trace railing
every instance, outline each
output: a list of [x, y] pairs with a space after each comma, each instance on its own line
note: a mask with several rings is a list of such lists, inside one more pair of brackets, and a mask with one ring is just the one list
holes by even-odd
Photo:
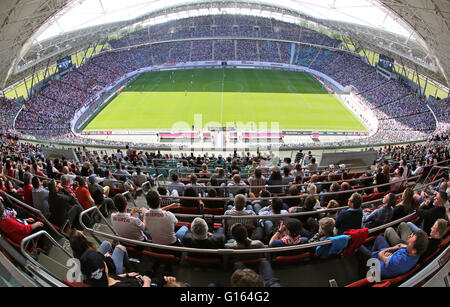
[[[341, 207], [334, 208], [320, 209], [313, 211], [303, 212], [297, 213], [281, 214], [265, 216], [256, 215], [248, 216], [237, 216], [213, 215], [213, 219], [221, 220], [226, 219], [231, 219], [235, 218], [244, 219], [263, 219], [289, 217], [294, 217], [321, 214], [344, 210], [350, 208], [347, 206], [339, 206]], [[361, 203], [361, 208], [373, 208], [373, 205], [379, 204], [384, 199], [381, 198]], [[189, 214], [173, 213], [177, 217], [186, 218], [190, 218], [203, 217], [203, 215], [197, 214]], [[440, 183], [444, 179], [439, 179], [429, 183], [433, 185]], [[421, 188], [414, 187], [412, 190], [415, 191], [421, 190]], [[402, 195], [402, 193], [398, 193], [394, 196], [398, 197]], [[264, 199], [270, 199], [268, 198], [261, 198]], [[200, 199], [205, 199], [203, 198], [197, 198]]]
[[[438, 174], [445, 170], [450, 170], [450, 167], [446, 166], [433, 166], [429, 172], [428, 172], [427, 176], [424, 181], [424, 183], [428, 183], [426, 182], [428, 181], [430, 176], [436, 176], [440, 175]], [[431, 172], [435, 169], [438, 169], [438, 172], [435, 174], [434, 174]], [[447, 160], [447, 162], [450, 161], [450, 160]]]
[[[415, 180], [414, 183], [417, 184], [417, 179], [421, 177], [420, 175], [415, 176], [393, 182], [377, 185], [348, 190], [335, 192], [329, 192], [318, 194], [298, 195], [282, 196], [260, 197], [252, 197], [251, 200], [266, 200], [275, 198], [284, 199], [295, 199], [304, 198], [310, 195], [315, 196], [328, 196], [333, 195], [348, 194], [372, 189], [382, 187], [389, 186], [403, 182], [411, 181]], [[233, 200], [233, 197], [197, 197], [179, 196], [161, 195], [161, 198], [175, 199], [196, 200]], [[206, 189], [211, 188], [208, 186], [191, 186], [197, 189]], [[245, 186], [238, 186], [234, 187], [228, 187], [226, 188], [237, 189], [242, 188]], [[271, 188], [276, 186], [262, 186], [266, 188]], [[253, 186], [246, 186], [247, 188], [251, 188]]]
[[41, 211], [33, 207], [32, 207], [25, 203], [11, 196], [6, 193], [3, 194], [7, 196], [6, 197], [34, 214], [40, 219], [43, 221], [44, 225], [49, 227], [56, 234], [61, 237], [65, 237], [62, 233], [55, 229], [55, 228], [52, 223], [49, 222], [47, 218], [43, 215]]
[[[93, 235], [97, 235], [116, 241], [118, 241], [132, 245], [137, 245], [145, 247], [150, 247], [172, 251], [185, 252], [228, 255], [237, 254], [249, 254], [272, 253], [306, 249], [319, 246], [331, 244], [332, 240], [327, 240], [318, 242], [301, 244], [301, 245], [281, 247], [272, 247], [256, 249], [206, 249], [183, 247], [172, 246], [134, 240], [103, 232], [90, 228], [83, 224], [82, 219], [83, 215], [95, 210], [99, 210], [95, 207], [83, 211], [80, 215], [80, 223], [84, 229]], [[375, 228], [369, 230], [369, 233], [373, 233], [401, 222], [406, 221], [415, 216], [417, 214], [413, 213], [404, 217], [379, 227]], [[259, 218], [273, 218], [273, 216], [259, 216]], [[291, 214], [291, 216], [303, 215], [300, 213], [296, 214]], [[278, 218], [285, 215], [277, 215]], [[229, 215], [228, 218], [232, 218]], [[243, 216], [238, 218], [243, 218]]]
[[[22, 240], [20, 249], [23, 256], [34, 266], [38, 269], [34, 273], [51, 285], [58, 287], [64, 287], [65, 285], [49, 270], [42, 265], [28, 253], [27, 248], [30, 242], [36, 239], [38, 239], [42, 236], [46, 237], [51, 243], [59, 249], [63, 251], [63, 252], [69, 259], [74, 257], [63, 247], [50, 235], [46, 231], [42, 230], [28, 236]], [[30, 270], [30, 265], [26, 267]], [[36, 245], [36, 242], [33, 242], [33, 245]], [[39, 271], [43, 270], [44, 272]]]

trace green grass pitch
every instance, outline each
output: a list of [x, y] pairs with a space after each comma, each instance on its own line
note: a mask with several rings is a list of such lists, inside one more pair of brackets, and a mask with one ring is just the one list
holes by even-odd
[[204, 131], [209, 127], [229, 126], [244, 130], [299, 130], [342, 131], [367, 131], [363, 124], [334, 95], [329, 95], [313, 77], [306, 73], [288, 71], [253, 69], [197, 69], [186, 70], [151, 72], [142, 74], [126, 88], [112, 101], [86, 126], [84, 130], [168, 130], [173, 128], [179, 130], [191, 130], [195, 115], [201, 114], [201, 123], [197, 117], [196, 128], [201, 124]]

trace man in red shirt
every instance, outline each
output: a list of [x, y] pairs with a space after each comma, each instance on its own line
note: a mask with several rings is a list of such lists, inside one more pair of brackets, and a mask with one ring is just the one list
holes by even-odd
[[76, 179], [79, 185], [76, 189], [75, 192], [76, 197], [83, 209], [84, 210], [86, 210], [90, 208], [95, 205], [95, 202], [90, 193], [87, 187], [87, 184], [85, 179], [81, 177], [77, 177]]

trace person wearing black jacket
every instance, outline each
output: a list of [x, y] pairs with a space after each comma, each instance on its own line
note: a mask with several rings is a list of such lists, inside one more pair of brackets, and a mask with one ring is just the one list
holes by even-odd
[[421, 219], [419, 221], [420, 228], [424, 230], [428, 234], [430, 234], [431, 228], [438, 218], [445, 218], [446, 214], [446, 207], [445, 205], [448, 201], [448, 194], [444, 191], [440, 191], [435, 194], [434, 200], [430, 199], [427, 199], [422, 202], [416, 212]]
[[85, 277], [85, 283], [93, 287], [150, 287], [151, 279], [147, 276], [141, 276], [137, 273], [115, 274], [109, 272], [111, 268], [107, 263], [104, 255], [97, 251], [92, 249], [87, 249], [80, 258], [81, 271]]
[[51, 223], [61, 228], [69, 219], [69, 223], [78, 225], [78, 219], [79, 215], [82, 211], [81, 206], [77, 204], [77, 200], [70, 193], [60, 186], [57, 186], [55, 181], [51, 180], [48, 185], [49, 193], [48, 199], [50, 215], [49, 220]]
[[[190, 230], [187, 231], [183, 238], [183, 246], [187, 247], [205, 249], [223, 249], [226, 242], [225, 234], [221, 232], [212, 233], [208, 231], [208, 226], [205, 220], [197, 216], [192, 222]], [[195, 254], [196, 257], [210, 257], [210, 254]]]
[[106, 217], [113, 211], [118, 211], [114, 204], [113, 200], [110, 198], [105, 196], [104, 193], [104, 187], [97, 183], [96, 177], [91, 176], [89, 178], [88, 176], [89, 184], [89, 191], [95, 203], [99, 208], [102, 214]]

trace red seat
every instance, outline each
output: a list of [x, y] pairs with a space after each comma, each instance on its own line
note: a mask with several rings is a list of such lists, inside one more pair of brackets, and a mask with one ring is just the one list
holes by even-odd
[[126, 190], [122, 188], [111, 188], [108, 196], [111, 197], [112, 197], [117, 194], [122, 193], [124, 193]]
[[[178, 222], [178, 227], [180, 227], [184, 226], [188, 227], [189, 230], [191, 226], [191, 223], [187, 222]], [[214, 229], [222, 228], [224, 226], [220, 223], [214, 223], [213, 228], [214, 226]]]
[[11, 245], [17, 249], [20, 250], [21, 246], [20, 248], [20, 244], [17, 243], [8, 237], [3, 233], [1, 233], [1, 236]]
[[352, 187], [354, 188], [352, 189], [358, 189], [363, 188], [366, 186], [364, 185], [356, 185]]
[[[16, 242], [10, 238], [4, 233], [0, 231], [0, 235], [11, 245], [16, 249], [19, 251], [21, 250], [21, 244]], [[33, 252], [34, 251], [34, 247], [33, 244], [28, 244], [26, 247], [26, 251], [29, 253]]]
[[270, 196], [275, 197], [279, 197], [286, 196], [286, 194], [284, 193], [272, 193], [272, 195]]
[[141, 251], [141, 254], [164, 262], [173, 263], [178, 263], [180, 262], [180, 258], [172, 254], [166, 254], [154, 252], [146, 250], [142, 250], [144, 251]]
[[213, 229], [223, 228], [223, 225], [220, 223], [214, 223], [213, 227], [215, 228]]
[[390, 287], [392, 285], [391, 282], [387, 281], [385, 281], [385, 282], [373, 285], [372, 287]]
[[385, 195], [389, 193], [387, 192], [376, 192], [378, 193], [373, 193], [369, 195], [369, 197], [368, 201], [376, 200], [381, 198], [385, 196]]
[[390, 279], [385, 279], [381, 281], [381, 283], [390, 282], [391, 286], [392, 285], [396, 284], [405, 280], [410, 276], [416, 272], [421, 266], [420, 264], [416, 264], [416, 266], [408, 272], [406, 273]]
[[357, 281], [347, 285], [344, 287], [366, 287], [370, 285], [368, 284], [371, 284], [368, 280], [367, 278], [362, 278], [364, 279], [361, 279]]
[[206, 214], [218, 215], [222, 215], [224, 213], [224, 209], [222, 208], [208, 208], [204, 207], [203, 209], [203, 213]]
[[185, 207], [181, 206], [177, 208], [177, 213], [186, 214], [199, 214], [199, 208], [197, 207]]
[[446, 235], [448, 236], [440, 243], [439, 248], [440, 249], [445, 248], [450, 242], [450, 235]]
[[297, 255], [277, 256], [274, 260], [273, 258], [271, 262], [275, 264], [290, 264], [297, 263], [304, 260], [310, 259], [311, 255], [310, 251], [305, 253], [297, 254]]
[[222, 260], [221, 258], [216, 256], [209, 258], [203, 258], [192, 256], [186, 256], [182, 259], [190, 263], [196, 264], [199, 265], [215, 265], [220, 264]]
[[232, 263], [241, 262], [246, 265], [250, 265], [257, 264], [264, 260], [267, 260], [267, 258], [254, 258], [252, 259], [231, 259], [231, 261]]
[[62, 280], [63, 283], [70, 287], [90, 287], [89, 285], [84, 283], [78, 282], [71, 282], [67, 280]]

